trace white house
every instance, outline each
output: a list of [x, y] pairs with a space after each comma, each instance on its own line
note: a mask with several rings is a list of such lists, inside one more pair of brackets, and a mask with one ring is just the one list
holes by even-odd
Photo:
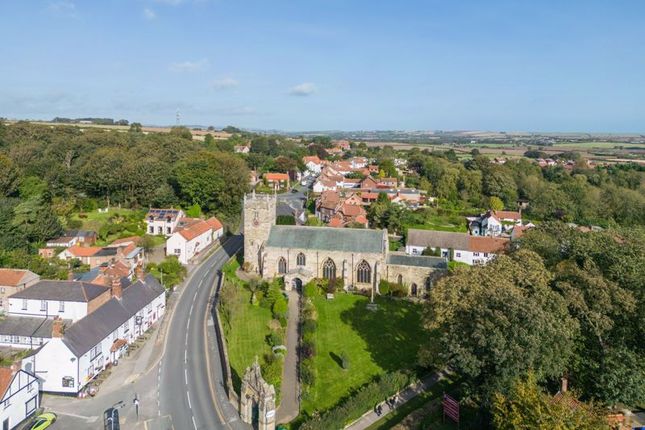
[[469, 265], [480, 264], [485, 264], [505, 249], [509, 242], [507, 238], [491, 237], [485, 237], [471, 236], [466, 233], [444, 232], [440, 231], [409, 229], [406, 245], [406, 253], [412, 255], [422, 255], [425, 249], [430, 248], [440, 256], [452, 261], [464, 263]]
[[150, 209], [146, 215], [147, 233], [153, 235], [163, 235], [170, 236], [175, 230], [181, 218], [185, 217], [184, 211], [177, 209]]
[[308, 171], [314, 174], [320, 174], [323, 166], [323, 161], [317, 156], [303, 156], [303, 162], [305, 166]]
[[479, 236], [500, 236], [501, 234], [510, 232], [514, 226], [518, 226], [522, 224], [521, 212], [513, 211], [488, 211], [488, 212], [479, 216], [471, 217], [467, 217], [469, 231], [472, 235]]
[[65, 320], [77, 321], [96, 310], [111, 298], [110, 289], [102, 285], [78, 281], [63, 281], [43, 280], [8, 297], [9, 307], [8, 314], [12, 316], [35, 317], [58, 317]]
[[16, 364], [9, 367], [0, 367], [0, 391], [2, 395], [0, 411], [0, 420], [3, 430], [8, 430], [16, 428], [19, 424], [35, 413], [39, 406], [39, 383], [35, 375], [19, 368]]
[[49, 392], [77, 394], [108, 365], [119, 359], [129, 345], [161, 318], [165, 312], [165, 290], [153, 276], [147, 275], [143, 280], [139, 280], [123, 289], [117, 284], [112, 289], [112, 298], [93, 312], [68, 327], [64, 327], [64, 321], [57, 318], [53, 320], [52, 337], [31, 355], [23, 360], [23, 367], [31, 367], [38, 378], [42, 381], [41, 390]]
[[199, 253], [208, 247], [215, 241], [223, 236], [224, 231], [221, 222], [215, 218], [211, 218], [207, 220], [195, 219], [186, 219], [182, 220], [183, 227], [179, 227], [177, 231], [173, 233], [166, 243], [166, 255], [175, 255], [182, 264], [186, 264]]

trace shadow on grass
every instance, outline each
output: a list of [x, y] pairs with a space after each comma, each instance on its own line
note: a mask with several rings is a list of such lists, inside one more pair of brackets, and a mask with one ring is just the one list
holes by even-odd
[[334, 353], [335, 352], [330, 352], [329, 354], [332, 359], [338, 366], [342, 368], [342, 361], [341, 357]]
[[371, 359], [380, 367], [388, 372], [404, 369], [411, 369], [417, 371], [417, 354], [422, 340], [426, 337], [421, 325], [421, 305], [405, 301], [382, 298], [377, 299], [378, 307], [377, 311], [371, 311], [366, 308], [366, 301], [358, 301], [349, 309], [341, 312], [341, 318], [343, 322], [350, 325], [366, 342]]

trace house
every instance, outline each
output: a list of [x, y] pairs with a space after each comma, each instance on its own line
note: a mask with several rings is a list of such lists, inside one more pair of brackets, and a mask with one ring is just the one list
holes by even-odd
[[0, 312], [5, 313], [9, 311], [9, 306], [7, 298], [11, 295], [20, 291], [34, 284], [40, 280], [40, 277], [31, 271], [27, 270], [0, 268]]
[[305, 166], [308, 171], [314, 174], [320, 174], [323, 166], [323, 161], [317, 156], [303, 156], [303, 162]]
[[380, 178], [377, 183], [377, 187], [382, 188], [394, 188], [398, 187], [398, 179], [396, 178]]
[[21, 423], [34, 414], [39, 407], [39, 383], [35, 375], [20, 368], [18, 364], [14, 364], [8, 367], [0, 367], [0, 393], [2, 393], [0, 413], [0, 420], [3, 429], [9, 430], [15, 428]]
[[406, 253], [410, 255], [423, 255], [423, 253], [428, 247], [440, 256], [452, 261], [460, 262], [471, 265], [476, 264], [485, 264], [503, 251], [508, 245], [510, 239], [495, 237], [482, 237], [472, 236], [466, 233], [448, 232], [428, 230], [409, 229], [406, 245]]
[[62, 236], [57, 238], [48, 240], [46, 243], [46, 248], [68, 248], [75, 245], [78, 241], [78, 238], [70, 236]]
[[[97, 239], [97, 234], [95, 231], [85, 230], [70, 230], [65, 232], [64, 236], [69, 237], [77, 238], [76, 242], [82, 246], [89, 246], [94, 245]], [[49, 244], [46, 245], [49, 246]]]
[[134, 271], [125, 261], [117, 261], [115, 262], [105, 263], [86, 272], [77, 274], [75, 275], [73, 280], [97, 284], [109, 287], [114, 279], [120, 279], [123, 285], [127, 284], [133, 279]]
[[51, 338], [22, 361], [24, 369], [32, 365], [34, 373], [42, 382], [41, 391], [77, 395], [99, 374], [108, 366], [117, 362], [128, 346], [144, 333], [165, 314], [165, 290], [154, 277], [148, 275], [123, 289], [117, 282], [110, 290], [111, 298], [94, 311], [68, 326], [58, 317], [53, 318]]
[[77, 321], [96, 310], [110, 299], [110, 289], [102, 285], [78, 281], [42, 280], [8, 297], [9, 309], [7, 313], [11, 316], [36, 317], [51, 318], [55, 316], [66, 320]]
[[288, 174], [284, 173], [273, 173], [269, 172], [264, 174], [264, 178], [267, 184], [272, 188], [276, 190], [283, 188], [288, 188], [290, 183], [290, 179]]
[[351, 146], [350, 145], [350, 141], [342, 139], [344, 140], [337, 140], [333, 142], [334, 147], [339, 148], [344, 151], [346, 151], [350, 150]]
[[175, 230], [180, 219], [186, 216], [183, 211], [178, 209], [150, 209], [145, 218], [147, 226], [146, 233], [153, 235], [161, 235], [170, 236]]
[[80, 260], [82, 264], [90, 265], [90, 257], [94, 256], [97, 253], [103, 248], [99, 247], [83, 247], [76, 245], [74, 245], [64, 250], [58, 254], [58, 258], [62, 260], [71, 260], [76, 259]]
[[235, 153], [248, 154], [250, 151], [250, 147], [246, 145], [235, 145], [234, 147], [234, 151]]
[[166, 255], [175, 255], [182, 264], [188, 264], [195, 256], [208, 247], [215, 241], [223, 236], [224, 231], [223, 226], [220, 221], [215, 218], [211, 218], [207, 220], [183, 218], [177, 231], [170, 236], [166, 243]]
[[468, 227], [469, 232], [475, 236], [499, 236], [505, 233], [509, 233], [515, 225], [517, 226], [522, 224], [521, 212], [513, 211], [489, 211], [484, 214], [473, 217], [467, 217]]

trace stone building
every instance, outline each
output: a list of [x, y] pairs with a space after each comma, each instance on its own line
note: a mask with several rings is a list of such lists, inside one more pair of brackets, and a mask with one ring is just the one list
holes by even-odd
[[345, 289], [374, 290], [378, 292], [378, 284], [381, 279], [407, 286], [410, 295], [422, 295], [425, 290], [430, 287], [433, 279], [447, 268], [446, 258], [407, 255], [389, 251], [389, 245], [387, 231], [381, 230], [276, 225], [276, 197], [272, 195], [259, 195], [251, 194], [244, 197], [244, 252], [245, 268], [258, 273], [264, 278], [268, 279], [278, 276], [284, 276], [286, 288], [298, 287], [314, 278], [342, 279]]

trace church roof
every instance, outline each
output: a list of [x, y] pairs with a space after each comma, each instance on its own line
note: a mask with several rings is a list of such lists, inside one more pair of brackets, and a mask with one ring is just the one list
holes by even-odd
[[383, 253], [383, 231], [366, 229], [340, 229], [324, 227], [310, 227], [277, 225], [272, 227], [266, 246], [272, 247], [302, 249], [313, 249], [331, 251], [377, 253]]
[[387, 263], [393, 265], [424, 267], [442, 269], [447, 269], [447, 263], [446, 258], [429, 256], [416, 256], [399, 253], [390, 253], [387, 258]]

